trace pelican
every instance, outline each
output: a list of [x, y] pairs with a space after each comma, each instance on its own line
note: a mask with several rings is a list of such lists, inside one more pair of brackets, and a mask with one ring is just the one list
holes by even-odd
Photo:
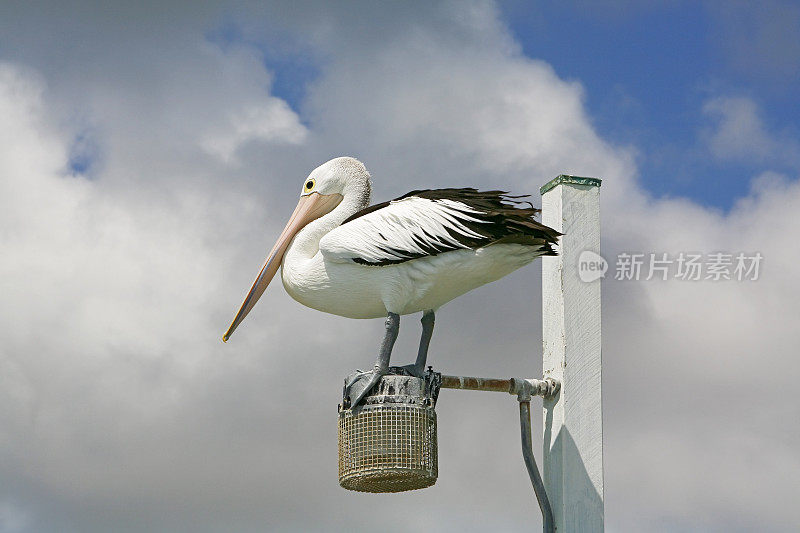
[[423, 376], [437, 309], [447, 302], [473, 289], [501, 278], [543, 255], [555, 255], [554, 248], [560, 233], [536, 221], [533, 217], [540, 211], [501, 191], [481, 191], [471, 188], [416, 190], [393, 200], [369, 206], [371, 198], [371, 176], [363, 164], [353, 157], [338, 157], [319, 166], [304, 180], [299, 201], [223, 338], [226, 342], [260, 298], [280, 266], [283, 285], [292, 298], [304, 305], [324, 312], [356, 319], [385, 318], [385, 334], [373, 370], [355, 372], [346, 380], [345, 392], [354, 407], [389, 370], [389, 360], [399, 329], [400, 315], [421, 312], [422, 334], [415, 363], [404, 367], [411, 375]]

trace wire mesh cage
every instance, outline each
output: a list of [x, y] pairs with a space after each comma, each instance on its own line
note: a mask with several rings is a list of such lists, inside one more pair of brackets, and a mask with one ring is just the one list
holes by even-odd
[[365, 492], [397, 492], [424, 488], [435, 484], [438, 474], [437, 432], [435, 407], [442, 376], [431, 371], [427, 372], [424, 379], [405, 375], [401, 369], [392, 368], [396, 373], [384, 376], [372, 392], [359, 405], [349, 409], [340, 407], [338, 422], [339, 484], [346, 489]]

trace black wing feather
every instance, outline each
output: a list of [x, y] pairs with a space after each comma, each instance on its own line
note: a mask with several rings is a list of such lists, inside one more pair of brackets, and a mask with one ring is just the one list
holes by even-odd
[[[415, 190], [393, 200], [373, 205], [357, 212], [344, 221], [343, 225], [358, 218], [386, 207], [392, 202], [412, 197], [417, 197], [432, 200], [448, 200], [463, 203], [479, 213], [470, 212], [469, 216], [479, 221], [460, 220], [461, 223], [481, 237], [476, 237], [448, 231], [449, 234], [465, 248], [475, 249], [494, 244], [508, 243], [535, 246], [542, 249], [542, 255], [553, 256], [557, 254], [553, 247], [557, 242], [561, 233], [535, 220], [535, 216], [541, 212], [528, 201], [519, 200], [529, 195], [514, 196], [504, 191], [479, 191], [473, 188], [446, 188], [436, 189]], [[357, 263], [376, 266], [400, 263], [420, 257], [435, 255], [460, 248], [440, 245], [426, 244], [421, 240], [415, 238], [416, 244], [425, 245], [424, 253], [409, 253], [392, 248], [388, 241], [384, 250], [390, 253], [402, 253], [409, 257], [372, 262], [357, 258], [352, 259]]]

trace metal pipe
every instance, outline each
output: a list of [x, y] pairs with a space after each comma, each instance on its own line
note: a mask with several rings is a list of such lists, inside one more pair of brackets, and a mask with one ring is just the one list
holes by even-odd
[[487, 391], [496, 392], [504, 392], [516, 395], [519, 402], [522, 448], [524, 461], [530, 477], [543, 518], [544, 533], [555, 533], [552, 509], [533, 454], [531, 432], [530, 400], [532, 396], [540, 396], [548, 398], [556, 395], [560, 388], [560, 381], [550, 378], [542, 380], [513, 378], [509, 379], [500, 379], [442, 375], [441, 388]]
[[472, 390], [496, 392], [504, 392], [516, 395], [541, 396], [546, 398], [554, 395], [558, 392], [560, 385], [559, 381], [549, 378], [544, 380], [515, 378], [505, 379], [486, 378], [442, 375], [441, 387], [451, 389]]
[[442, 375], [442, 388], [499, 392], [512, 393], [513, 379], [500, 379]]
[[543, 517], [543, 528], [545, 533], [555, 533], [552, 509], [541, 477], [533, 454], [531, 432], [530, 401], [520, 399], [519, 404], [521, 431], [522, 450], [524, 459]]

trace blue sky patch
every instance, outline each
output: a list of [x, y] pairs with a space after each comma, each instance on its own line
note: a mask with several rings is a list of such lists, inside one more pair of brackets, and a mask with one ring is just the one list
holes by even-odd
[[265, 37], [267, 31], [255, 36], [248, 35], [240, 25], [233, 21], [228, 20], [207, 33], [206, 38], [223, 49], [233, 46], [247, 46], [258, 50], [264, 66], [272, 75], [271, 94], [286, 101], [302, 120], [302, 108], [307, 92], [308, 87], [320, 74], [319, 63], [310, 50], [303, 47], [289, 34], [277, 31], [270, 37]]
[[[714, 4], [671, 3], [642, 5], [629, 2], [605, 2], [594, 4], [582, 2], [540, 3], [534, 10], [522, 2], [506, 2], [501, 5], [504, 18], [527, 56], [548, 61], [562, 78], [578, 80], [586, 89], [586, 107], [600, 136], [614, 143], [634, 145], [640, 152], [638, 163], [642, 185], [656, 196], [687, 196], [701, 204], [726, 209], [749, 191], [751, 178], [768, 169], [796, 177], [799, 165], [779, 158], [729, 161], [711, 156], [703, 137], [715, 123], [703, 111], [704, 103], [718, 96], [743, 96], [755, 99], [768, 132], [795, 132], [800, 116], [796, 95], [800, 88], [800, 76], [796, 76], [800, 55], [783, 50], [769, 54], [770, 70], [762, 72], [741, 68], [749, 50], [757, 46], [757, 35], [770, 30], [781, 14], [750, 13], [751, 7], [731, 4], [719, 8]], [[800, 26], [783, 28], [785, 41], [800, 40]]]
[[100, 158], [101, 153], [98, 141], [96, 137], [91, 130], [86, 130], [76, 135], [69, 149], [67, 168], [67, 174], [74, 177], [79, 176], [89, 178], [95, 175]]

